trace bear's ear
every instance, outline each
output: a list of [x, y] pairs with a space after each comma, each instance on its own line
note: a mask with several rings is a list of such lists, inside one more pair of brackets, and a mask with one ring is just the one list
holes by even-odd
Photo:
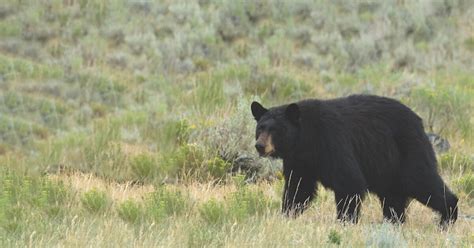
[[294, 123], [298, 123], [299, 121], [300, 115], [300, 111], [298, 105], [295, 103], [291, 103], [293, 104], [288, 105], [285, 111], [285, 115], [290, 121]]
[[268, 110], [264, 108], [261, 104], [255, 101], [251, 103], [251, 110], [254, 117], [256, 121], [260, 121], [259, 120]]

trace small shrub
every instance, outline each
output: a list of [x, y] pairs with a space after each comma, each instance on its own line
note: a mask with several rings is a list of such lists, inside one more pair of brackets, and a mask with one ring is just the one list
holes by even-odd
[[455, 181], [454, 183], [459, 190], [463, 192], [470, 197], [474, 197], [474, 193], [473, 195], [474, 189], [474, 174], [470, 173], [469, 173], [465, 175], [464, 175]]
[[0, 21], [0, 37], [5, 38], [10, 37], [14, 37], [19, 35], [20, 33], [21, 35], [21, 25], [19, 22], [7, 21], [2, 21], [4, 20]]
[[244, 187], [233, 193], [230, 198], [228, 203], [229, 207], [229, 213], [237, 220], [241, 220], [251, 216], [257, 215], [261, 215], [270, 210], [278, 207], [278, 203], [273, 201], [264, 195], [265, 194], [261, 191], [250, 190], [248, 187]]
[[265, 0], [261, 1], [247, 1], [243, 2], [246, 14], [251, 22], [255, 23], [267, 17], [272, 16], [272, 10], [271, 1]]
[[268, 99], [276, 101], [284, 99], [300, 99], [308, 95], [310, 91], [310, 87], [305, 81], [297, 80], [287, 75], [283, 74], [268, 73], [264, 72], [255, 71], [248, 80], [249, 82], [245, 84], [243, 89], [246, 93], [251, 94], [261, 95], [264, 99], [268, 98]]
[[120, 131], [121, 123], [113, 119], [107, 119], [96, 122], [97, 126], [94, 130], [93, 134], [86, 140], [83, 147], [81, 147], [82, 151], [81, 159], [84, 160], [74, 164], [80, 170], [92, 172], [99, 176], [109, 179], [120, 180], [118, 181], [130, 180], [130, 174], [128, 169], [129, 165], [126, 155], [123, 151], [123, 146], [119, 141], [122, 135]]
[[162, 138], [168, 142], [165, 143], [172, 143], [180, 145], [185, 143], [188, 139], [190, 134], [190, 126], [186, 120], [182, 119], [180, 120], [172, 120], [164, 123], [163, 131], [164, 133]]
[[216, 33], [218, 33], [224, 41], [231, 42], [235, 40], [243, 37], [247, 35], [250, 28], [250, 22], [249, 18], [246, 13], [244, 2], [236, 1], [238, 2], [230, 1], [231, 2], [226, 1], [225, 7], [220, 10], [219, 15], [219, 21], [217, 27]]
[[401, 232], [397, 231], [394, 227], [388, 224], [382, 224], [374, 229], [369, 236], [366, 246], [369, 247], [385, 248], [396, 247], [408, 247], [407, 243], [402, 236]]
[[62, 209], [61, 207], [63, 203], [65, 203], [68, 194], [62, 182], [54, 182], [47, 180], [42, 180], [39, 186], [39, 191], [36, 196], [38, 198], [33, 198], [33, 204], [41, 209], [50, 216], [53, 217], [57, 216], [61, 213]]
[[193, 225], [190, 229], [188, 233], [189, 237], [188, 238], [188, 247], [224, 247], [223, 239], [221, 233], [222, 233], [221, 226], [216, 227], [212, 226], [201, 226]]
[[329, 234], [328, 237], [328, 242], [332, 244], [339, 245], [340, 245], [342, 238], [341, 236], [336, 230], [332, 229]]
[[180, 146], [177, 150], [165, 155], [162, 160], [160, 167], [163, 171], [165, 171], [170, 175], [175, 176], [181, 179], [187, 179], [191, 178], [196, 179], [203, 177], [202, 172], [202, 168], [205, 160], [205, 156], [204, 152], [201, 148], [194, 144], [187, 144]]
[[200, 216], [209, 224], [216, 224], [221, 223], [225, 219], [228, 214], [226, 210], [225, 204], [214, 199], [211, 199], [200, 206], [199, 209]]
[[177, 150], [165, 155], [161, 160], [160, 169], [170, 176], [174, 176], [183, 180], [193, 180], [204, 181], [217, 179], [218, 180], [223, 180], [233, 165], [219, 156], [210, 155], [208, 151], [195, 144], [184, 144], [177, 149]]
[[241, 174], [237, 174], [233, 176], [231, 177], [233, 178], [231, 178], [234, 185], [235, 185], [239, 188], [241, 188], [245, 187], [246, 183], [245, 178], [246, 180], [245, 175]]
[[146, 211], [151, 217], [157, 221], [159, 221], [169, 216], [183, 214], [187, 207], [188, 207], [188, 203], [183, 195], [180, 191], [176, 190], [171, 190], [161, 187], [151, 194], [146, 201]]
[[[255, 122], [249, 114], [248, 109], [250, 105], [250, 99], [244, 99], [238, 101], [236, 113], [222, 119], [217, 123], [210, 127], [197, 130], [191, 138], [200, 147], [206, 147], [206, 157], [211, 156], [211, 161], [213, 161], [211, 168], [206, 168], [206, 173], [213, 171], [211, 179], [221, 179], [224, 171], [235, 173], [243, 172], [249, 180], [253, 181], [264, 178], [268, 179], [273, 177], [274, 173], [281, 167], [281, 161], [260, 158], [256, 156], [255, 149], [252, 145], [254, 142], [254, 134]], [[218, 166], [219, 170], [215, 171], [216, 161]], [[232, 168], [227, 170], [228, 166]]]
[[0, 230], [4, 230], [10, 233], [16, 233], [24, 231], [28, 229], [32, 231], [41, 229], [40, 225], [53, 219], [61, 215], [69, 201], [69, 194], [62, 182], [55, 182], [43, 177], [29, 177], [6, 169], [0, 166]]
[[436, 86], [438, 87], [430, 88], [423, 87], [414, 89], [408, 99], [410, 106], [414, 107], [416, 111], [420, 111], [423, 117], [427, 129], [443, 135], [444, 132], [449, 131], [452, 133], [460, 132], [463, 138], [470, 137], [472, 129], [472, 126], [470, 120], [472, 104], [468, 95], [464, 90], [454, 87]]
[[6, 231], [10, 233], [13, 233], [21, 231], [24, 227], [25, 223], [25, 209], [19, 206], [8, 206], [7, 208], [4, 206], [0, 205], [4, 209], [0, 213], [0, 227], [1, 227]]
[[156, 169], [156, 162], [154, 158], [147, 154], [140, 154], [140, 155], [133, 157], [131, 161], [131, 169], [133, 174], [136, 178], [138, 180], [142, 182], [143, 182], [150, 179], [154, 176]]
[[455, 171], [462, 171], [460, 172], [470, 171], [474, 170], [474, 158], [471, 157], [460, 153], [454, 153], [450, 152], [444, 154], [440, 156], [439, 160], [439, 164], [440, 168], [444, 170]]
[[199, 78], [196, 86], [195, 95], [195, 101], [194, 99], [196, 105], [201, 111], [205, 111], [210, 112], [214, 110], [218, 107], [225, 103], [225, 99], [224, 88], [223, 80], [219, 77], [214, 77], [209, 74], [204, 74], [206, 75]]
[[4, 55], [0, 55], [0, 74], [4, 75], [4, 79], [25, 79], [32, 78], [37, 80], [40, 79], [46, 79], [61, 78], [64, 76], [64, 72], [61, 67], [55, 66], [48, 66], [31, 62], [27, 60], [19, 59], [13, 59]]
[[108, 206], [109, 202], [109, 200], [106, 193], [97, 189], [93, 188], [95, 189], [89, 190], [90, 191], [84, 193], [81, 198], [81, 202], [83, 206], [88, 212], [93, 213], [99, 213], [105, 211], [105, 210]]
[[210, 177], [214, 179], [222, 179], [225, 177], [232, 167], [232, 164], [226, 161], [219, 157], [215, 157], [211, 159], [210, 159], [205, 162], [206, 166], [206, 169]]
[[472, 37], [470, 37], [465, 40], [464, 43], [465, 46], [469, 51], [474, 52], [474, 36]]
[[121, 219], [127, 222], [133, 223], [137, 223], [140, 219], [142, 216], [142, 206], [138, 203], [134, 201], [130, 200], [126, 200], [119, 205], [117, 209], [118, 214]]

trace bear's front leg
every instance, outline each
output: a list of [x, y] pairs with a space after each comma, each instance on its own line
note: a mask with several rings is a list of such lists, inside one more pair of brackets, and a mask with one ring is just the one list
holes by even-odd
[[349, 193], [351, 194], [344, 193], [340, 193], [336, 192], [335, 196], [337, 211], [337, 219], [340, 221], [346, 221], [351, 222], [355, 224], [358, 222], [359, 215], [361, 204], [363, 197], [362, 193], [356, 194], [358, 193]]
[[349, 153], [342, 155], [334, 159], [332, 164], [336, 165], [330, 173], [332, 185], [331, 186], [335, 193], [336, 206], [337, 210], [337, 219], [341, 221], [348, 221], [353, 223], [357, 223], [361, 206], [361, 203], [367, 191], [367, 183], [358, 165]]
[[309, 203], [313, 198], [316, 190], [316, 180], [305, 175], [295, 170], [284, 170], [285, 178], [285, 184], [283, 193], [282, 206], [282, 212], [287, 215], [296, 217], [304, 211], [307, 207]]

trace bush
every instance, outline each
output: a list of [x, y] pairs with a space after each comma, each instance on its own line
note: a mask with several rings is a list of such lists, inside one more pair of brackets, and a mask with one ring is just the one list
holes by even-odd
[[179, 215], [183, 214], [188, 207], [188, 203], [186, 199], [180, 191], [167, 189], [163, 187], [160, 187], [152, 193], [149, 196], [146, 200], [145, 203], [147, 214], [155, 220], [160, 221], [167, 217], [175, 215]]
[[458, 189], [458, 190], [463, 192], [469, 197], [474, 197], [474, 193], [473, 195], [474, 189], [474, 175], [473, 173], [469, 173], [464, 175], [455, 181], [454, 183]]
[[110, 201], [106, 193], [95, 188], [94, 188], [83, 194], [81, 198], [81, 202], [83, 206], [88, 212], [96, 214], [96, 213], [100, 213], [105, 211], [110, 203]]
[[272, 200], [265, 196], [263, 192], [259, 190], [252, 190], [246, 187], [242, 187], [237, 191], [232, 194], [228, 202], [228, 209], [229, 213], [234, 219], [238, 220], [242, 220], [251, 216], [258, 215], [262, 215], [267, 212], [273, 209], [277, 209], [279, 205], [278, 202]]
[[415, 88], [410, 95], [408, 102], [414, 109], [422, 114], [426, 128], [444, 136], [445, 132], [454, 133], [460, 132], [460, 136], [467, 138], [471, 136], [472, 126], [470, 119], [472, 106], [469, 96], [463, 89], [449, 86], [437, 86], [432, 88], [423, 87]]
[[308, 96], [311, 90], [308, 84], [301, 80], [297, 80], [285, 74], [280, 74], [273, 72], [261, 72], [262, 68], [258, 68], [251, 72], [250, 78], [246, 79], [249, 80], [243, 86], [244, 93], [258, 95], [265, 99], [275, 102], [279, 102], [283, 100], [294, 99], [300, 99]]
[[179, 120], [171, 120], [164, 123], [163, 130], [163, 137], [161, 137], [168, 145], [171, 144], [180, 145], [185, 144], [188, 140], [191, 131], [190, 126], [186, 120], [185, 119], [181, 119]]
[[138, 181], [143, 182], [148, 181], [154, 177], [156, 170], [156, 163], [155, 159], [151, 156], [147, 154], [141, 154], [136, 156], [131, 159], [131, 169], [134, 176]]
[[220, 181], [225, 178], [228, 172], [230, 172], [231, 164], [219, 156], [217, 156], [207, 150], [196, 144], [186, 144], [181, 146], [175, 151], [164, 156], [160, 165], [161, 170], [171, 176], [183, 180], [194, 180], [201, 181], [216, 180]]
[[222, 78], [213, 76], [210, 74], [205, 74], [204, 76], [198, 77], [198, 81], [196, 83], [196, 87], [194, 95], [194, 102], [199, 109], [205, 113], [209, 113], [213, 111], [218, 107], [225, 103], [224, 84]]
[[127, 200], [119, 204], [119, 205], [117, 209], [118, 214], [121, 219], [127, 222], [133, 223], [137, 223], [141, 218], [143, 213], [142, 212], [142, 206], [138, 203], [132, 200]]
[[201, 218], [205, 220], [208, 224], [217, 224], [222, 223], [227, 216], [228, 215], [225, 204], [214, 199], [211, 199], [203, 204], [199, 207], [199, 211]]
[[246, 36], [250, 28], [250, 22], [245, 9], [245, 2], [237, 1], [238, 2], [230, 1], [232, 2], [226, 1], [226, 3], [219, 12], [219, 21], [217, 27], [217, 32], [221, 37], [224, 41], [231, 42], [235, 40]]
[[[275, 173], [281, 166], [281, 161], [260, 158], [256, 154], [255, 149], [252, 145], [254, 142], [254, 132], [255, 124], [249, 113], [250, 100], [239, 100], [236, 112], [228, 117], [221, 119], [213, 126], [201, 129], [195, 132], [191, 139], [197, 143], [199, 147], [206, 147], [208, 151], [214, 151], [209, 155], [214, 163], [208, 164], [207, 170], [214, 171], [217, 161], [218, 168], [222, 168], [218, 172], [229, 172], [238, 173], [242, 170], [249, 181], [253, 181], [264, 178], [269, 179], [273, 177]], [[222, 178], [223, 173], [211, 173], [214, 179], [218, 179]]]
[[224, 179], [226, 177], [227, 173], [229, 173], [232, 166], [229, 162], [228, 162], [219, 157], [214, 157], [205, 161], [205, 169], [208, 173], [210, 177], [211, 178], [215, 179], [220, 180]]
[[407, 243], [404, 239], [400, 231], [396, 230], [396, 227], [386, 223], [375, 227], [370, 234], [366, 246], [369, 247], [377, 247], [377, 248], [381, 247], [385, 248], [394, 247], [408, 247]]
[[64, 71], [58, 66], [48, 66], [31, 62], [27, 60], [19, 59], [14, 59], [0, 54], [0, 74], [4, 75], [4, 79], [27, 79], [31, 78], [36, 79], [53, 79], [62, 78], [64, 75]]
[[225, 241], [225, 235], [228, 234], [223, 231], [221, 226], [202, 226], [194, 225], [190, 227], [188, 238], [188, 242], [187, 247], [225, 247], [224, 239]]
[[205, 155], [203, 150], [195, 144], [185, 144], [177, 148], [177, 150], [163, 156], [160, 168], [171, 176], [175, 176], [180, 179], [189, 179], [198, 178], [201, 176], [202, 168], [205, 159]]
[[28, 230], [31, 231], [37, 231], [41, 230], [40, 225], [45, 222], [51, 221], [64, 213], [64, 210], [70, 199], [70, 194], [61, 182], [55, 182], [43, 177], [29, 177], [4, 168], [0, 168], [0, 228], [10, 233], [16, 233]]
[[328, 237], [328, 242], [332, 244], [339, 245], [340, 245], [342, 238], [341, 236], [336, 230], [332, 229], [329, 234]]
[[453, 172], [460, 171], [460, 172], [473, 171], [474, 169], [474, 158], [460, 153], [456, 153], [450, 152], [444, 154], [440, 156], [439, 161], [439, 166], [444, 170], [455, 171]]

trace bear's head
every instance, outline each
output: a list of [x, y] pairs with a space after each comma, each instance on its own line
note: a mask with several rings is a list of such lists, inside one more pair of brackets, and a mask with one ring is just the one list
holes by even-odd
[[257, 122], [256, 131], [256, 142], [255, 147], [259, 154], [266, 157], [269, 156], [276, 158], [284, 158], [292, 154], [294, 148], [298, 139], [300, 118], [300, 110], [297, 104], [295, 103], [278, 107], [267, 109], [257, 102], [253, 102], [251, 105], [252, 114]]

